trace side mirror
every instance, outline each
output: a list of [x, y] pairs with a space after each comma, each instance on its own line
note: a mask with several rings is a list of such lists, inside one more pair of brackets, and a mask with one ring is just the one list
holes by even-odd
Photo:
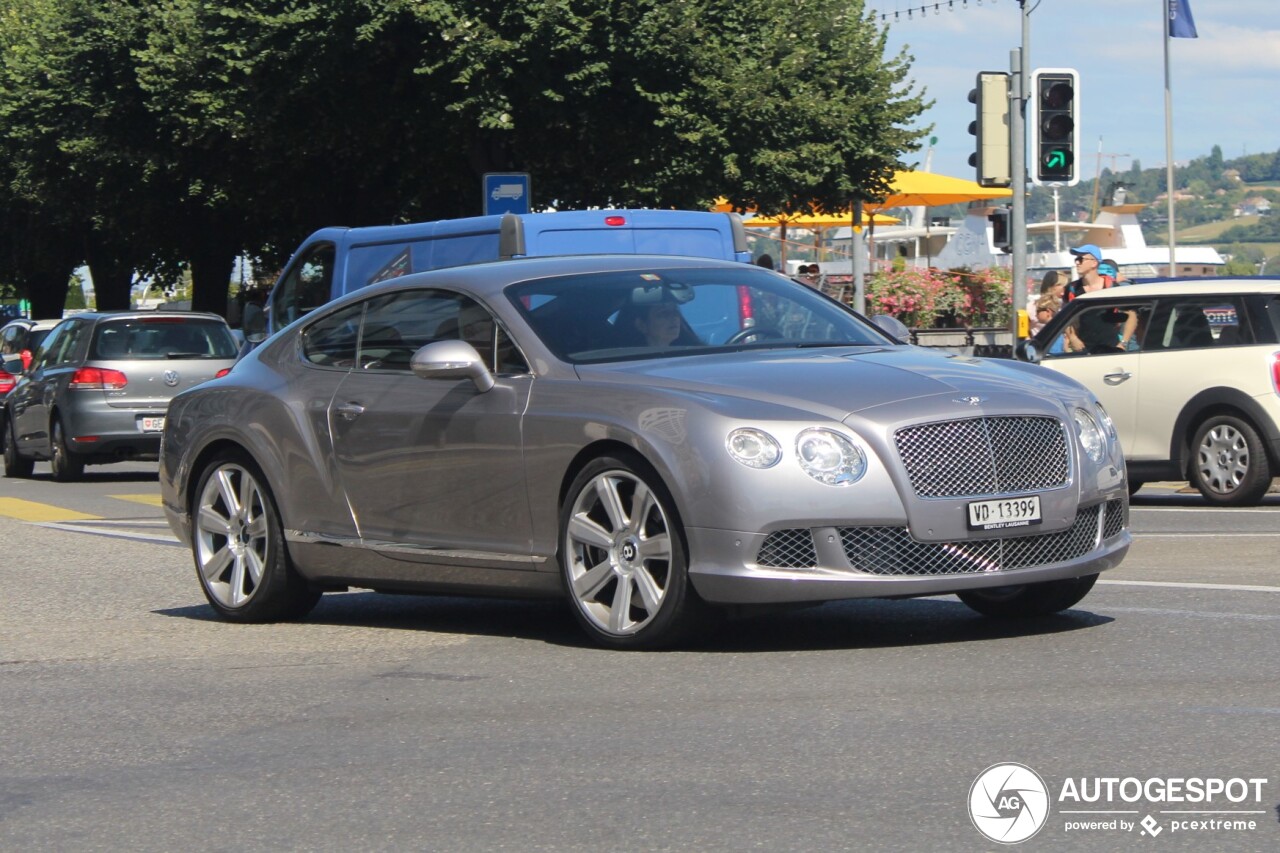
[[23, 358], [18, 353], [13, 355], [5, 356], [0, 364], [0, 368], [15, 377], [20, 376], [26, 372], [26, 368]]
[[911, 333], [908, 327], [894, 316], [886, 314], [877, 314], [871, 318], [871, 322], [884, 332], [899, 342], [905, 344], [911, 344]]
[[262, 307], [252, 303], [245, 306], [243, 310], [242, 328], [246, 340], [254, 345], [260, 343], [267, 338], [267, 319]]
[[1034, 364], [1040, 363], [1041, 355], [1036, 345], [1030, 340], [1025, 340], [1018, 343], [1015, 352], [1016, 358]]
[[457, 340], [443, 340], [425, 345], [414, 353], [409, 364], [415, 376], [425, 379], [470, 379], [480, 393], [489, 391], [496, 383], [480, 355], [469, 343]]

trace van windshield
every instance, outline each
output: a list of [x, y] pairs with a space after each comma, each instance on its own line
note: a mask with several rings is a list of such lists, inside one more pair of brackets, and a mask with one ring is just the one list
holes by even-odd
[[596, 363], [626, 359], [677, 357], [742, 348], [778, 348], [895, 345], [890, 339], [851, 310], [804, 285], [757, 267], [743, 265], [730, 268], [660, 269], [594, 273], [536, 280], [511, 286], [506, 294], [546, 345], [561, 359], [573, 363]]

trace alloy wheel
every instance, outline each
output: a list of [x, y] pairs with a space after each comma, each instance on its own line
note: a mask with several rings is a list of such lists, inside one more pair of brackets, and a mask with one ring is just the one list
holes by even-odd
[[250, 472], [240, 465], [224, 463], [205, 481], [194, 516], [197, 563], [204, 583], [211, 596], [226, 608], [239, 608], [248, 603], [261, 586], [270, 555], [271, 542], [264, 495], [261, 488]]

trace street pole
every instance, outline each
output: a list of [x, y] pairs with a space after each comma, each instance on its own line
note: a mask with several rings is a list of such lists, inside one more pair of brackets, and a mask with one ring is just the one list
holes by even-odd
[[863, 203], [861, 199], [856, 199], [852, 206], [853, 212], [852, 219], [853, 227], [851, 235], [851, 269], [854, 287], [854, 309], [860, 314], [866, 315], [865, 275], [867, 256], [862, 230], [863, 208]]
[[[1025, 284], [1027, 259], [1026, 242], [1026, 171], [1024, 106], [1025, 74], [1023, 50], [1015, 49], [1010, 51], [1010, 167], [1012, 202], [1010, 219], [1011, 265], [1011, 319], [1012, 345], [1015, 351], [1019, 338], [1019, 308], [1025, 305]], [[1024, 45], [1027, 39], [1027, 19], [1024, 6]]]

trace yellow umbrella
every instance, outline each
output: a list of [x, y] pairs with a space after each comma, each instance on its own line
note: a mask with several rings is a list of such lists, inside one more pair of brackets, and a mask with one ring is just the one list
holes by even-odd
[[926, 206], [936, 206], [967, 202], [1012, 197], [1012, 189], [983, 187], [976, 182], [927, 172], [913, 171], [897, 171], [893, 179], [890, 192], [882, 201], [864, 202], [865, 209], [876, 210], [899, 207]]
[[[773, 217], [757, 216], [744, 220], [744, 226], [751, 228], [767, 228], [786, 227], [812, 230], [833, 227], [846, 227], [852, 224], [852, 212], [837, 214], [785, 214]], [[876, 225], [891, 225], [901, 223], [900, 219], [883, 214], [876, 213], [869, 217], [865, 215], [861, 223], [865, 225], [869, 221]]]

